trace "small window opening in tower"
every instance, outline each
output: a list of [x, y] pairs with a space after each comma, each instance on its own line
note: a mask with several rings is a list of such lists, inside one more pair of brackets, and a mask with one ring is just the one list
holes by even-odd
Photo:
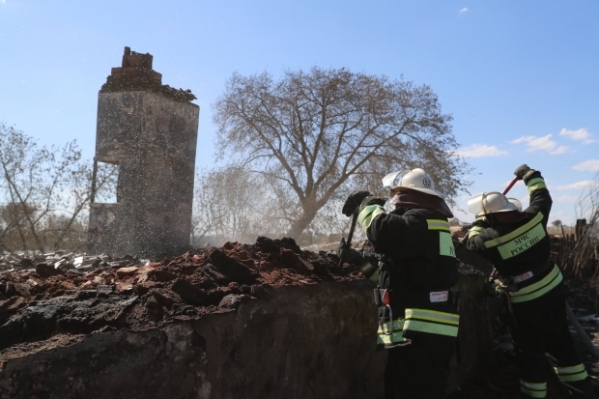
[[119, 169], [119, 165], [115, 163], [111, 163], [96, 161], [94, 171], [94, 176], [92, 186], [93, 193], [92, 196], [92, 202], [97, 203], [118, 203], [117, 190], [117, 186]]

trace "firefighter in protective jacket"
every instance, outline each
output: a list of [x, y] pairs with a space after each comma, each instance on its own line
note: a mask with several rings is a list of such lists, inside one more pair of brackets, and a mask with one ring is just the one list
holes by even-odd
[[567, 324], [565, 290], [559, 268], [550, 258], [550, 241], [546, 228], [552, 204], [552, 200], [541, 173], [522, 164], [514, 172], [517, 178], [526, 182], [531, 201], [527, 209], [520, 211], [515, 203], [498, 192], [484, 193], [471, 199], [468, 205], [469, 211], [475, 213], [477, 220], [462, 243], [470, 250], [475, 251], [494, 264], [496, 271], [496, 282], [503, 291], [512, 314], [510, 329], [520, 376], [520, 395], [524, 398], [545, 398], [547, 390], [546, 351], [557, 361], [553, 367], [560, 381], [570, 388], [573, 397], [592, 398], [592, 388], [585, 367], [575, 349]]
[[379, 304], [378, 348], [388, 350], [388, 358], [384, 377], [386, 398], [444, 398], [446, 394], [450, 363], [456, 348], [459, 317], [456, 310], [455, 296], [451, 289], [458, 280], [457, 262], [447, 220], [452, 214], [440, 193], [434, 189], [432, 178], [423, 170], [419, 168], [412, 170], [393, 172], [383, 178], [383, 184], [391, 190], [391, 203], [395, 205], [395, 210], [387, 214], [384, 208], [385, 201], [366, 191], [356, 191], [349, 196], [343, 208], [343, 213], [348, 216], [358, 212], [358, 222], [377, 253], [383, 255], [378, 275], [378, 287], [376, 291]]

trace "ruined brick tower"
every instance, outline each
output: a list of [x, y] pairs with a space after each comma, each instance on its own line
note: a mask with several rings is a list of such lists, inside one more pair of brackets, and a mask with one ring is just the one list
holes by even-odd
[[111, 204], [91, 203], [88, 239], [88, 252], [96, 254], [103, 253], [120, 256], [127, 254], [152, 257], [172, 255], [188, 247], [190, 238], [194, 175], [199, 113], [199, 106], [190, 102], [196, 98], [189, 90], [177, 90], [161, 83], [161, 75], [152, 69], [153, 55], [134, 53], [126, 46], [121, 68], [114, 68], [99, 92], [95, 164], [102, 162], [118, 165], [117, 202]]

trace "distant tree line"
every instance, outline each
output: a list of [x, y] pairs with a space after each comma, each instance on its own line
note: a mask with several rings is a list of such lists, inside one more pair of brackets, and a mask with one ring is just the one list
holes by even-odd
[[[214, 105], [214, 120], [217, 125], [217, 156], [225, 161], [210, 169], [199, 170], [196, 177], [191, 245], [219, 244], [225, 241], [253, 242], [259, 235], [295, 238], [302, 245], [316, 244], [323, 240], [336, 239], [348, 231], [349, 219], [339, 214], [341, 205], [351, 190], [364, 189], [382, 196], [381, 178], [391, 171], [421, 167], [431, 174], [438, 189], [447, 194], [449, 203], [470, 184], [464, 179], [471, 169], [465, 161], [455, 154], [458, 145], [451, 131], [451, 115], [442, 113], [437, 97], [428, 86], [340, 69], [326, 70], [314, 67], [309, 71], [286, 71], [278, 81], [267, 73], [246, 77], [235, 73], [227, 83], [223, 93]], [[114, 190], [117, 178], [115, 166], [101, 163], [96, 172], [96, 190], [92, 194], [93, 161], [83, 159], [75, 140], [60, 147], [41, 146], [32, 137], [0, 122], [0, 246], [5, 251], [44, 252], [58, 250], [85, 251], [90, 201], [99, 202]], [[585, 233], [566, 262], [575, 270], [590, 256], [597, 257], [599, 206], [599, 175], [592, 186], [582, 197], [577, 208], [577, 216], [588, 218]], [[561, 228], [561, 222], [555, 220], [553, 228]]]

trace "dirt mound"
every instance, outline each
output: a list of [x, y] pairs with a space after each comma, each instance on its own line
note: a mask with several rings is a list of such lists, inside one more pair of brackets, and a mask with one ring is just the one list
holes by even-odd
[[227, 243], [221, 247], [189, 252], [175, 258], [140, 265], [134, 262], [101, 268], [85, 274], [56, 268], [43, 263], [37, 264], [35, 269], [10, 271], [0, 274], [0, 350], [22, 343], [41, 341], [64, 334], [89, 334], [94, 332], [126, 328], [133, 331], [141, 331], [155, 328], [175, 320], [193, 320], [209, 313], [223, 313], [236, 308], [240, 303], [258, 298], [268, 299], [271, 295], [273, 287], [284, 285], [307, 285], [327, 281], [339, 281], [360, 278], [361, 274], [349, 265], [339, 266], [339, 258], [333, 253], [302, 251], [292, 239], [275, 240], [260, 236], [255, 244]]

